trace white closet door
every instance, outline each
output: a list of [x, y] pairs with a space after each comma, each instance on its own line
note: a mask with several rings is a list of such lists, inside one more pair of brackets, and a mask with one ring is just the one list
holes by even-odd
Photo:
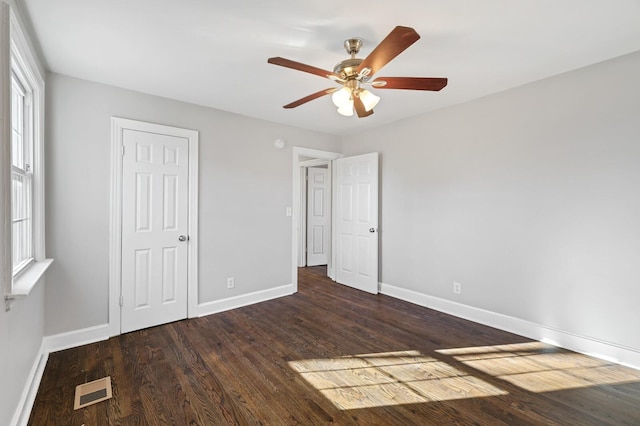
[[123, 164], [122, 256], [121, 323], [121, 332], [127, 332], [187, 318], [188, 204], [188, 139], [180, 137], [125, 129], [123, 136], [124, 153]]

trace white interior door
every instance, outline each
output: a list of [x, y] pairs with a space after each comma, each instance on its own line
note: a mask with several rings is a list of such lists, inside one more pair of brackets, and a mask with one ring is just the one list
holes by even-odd
[[378, 153], [372, 153], [335, 160], [336, 164], [337, 187], [336, 208], [336, 281], [355, 288], [372, 293], [378, 293]]
[[329, 189], [330, 181], [328, 168], [310, 167], [307, 170], [307, 204], [307, 266], [327, 265], [328, 261], [329, 244], [331, 213], [329, 205]]
[[127, 332], [187, 318], [188, 173], [189, 146], [186, 138], [125, 129], [123, 134], [122, 229], [121, 332]]

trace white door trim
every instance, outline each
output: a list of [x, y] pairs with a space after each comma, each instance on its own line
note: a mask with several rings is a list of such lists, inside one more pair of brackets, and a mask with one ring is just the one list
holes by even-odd
[[123, 130], [127, 129], [182, 137], [188, 140], [189, 151], [188, 234], [190, 239], [188, 246], [188, 265], [187, 270], [188, 292], [187, 314], [189, 318], [197, 316], [198, 270], [198, 154], [199, 136], [197, 131], [115, 117], [111, 117], [111, 159], [110, 226], [109, 272], [109, 333], [111, 337], [121, 334], [120, 300], [121, 290], [122, 227], [122, 210]]
[[[301, 175], [300, 168], [304, 166], [307, 160], [300, 160], [301, 157], [311, 158], [325, 160], [334, 160], [343, 157], [343, 154], [306, 148], [297, 147], [293, 147], [293, 156], [292, 179], [293, 183], [292, 194], [292, 242], [291, 275], [293, 291], [294, 293], [298, 291], [298, 258], [300, 233], [301, 187]], [[332, 186], [334, 184], [332, 179]]]

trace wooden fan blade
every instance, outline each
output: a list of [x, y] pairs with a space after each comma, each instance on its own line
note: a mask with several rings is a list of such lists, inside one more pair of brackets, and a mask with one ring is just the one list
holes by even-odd
[[277, 65], [305, 72], [320, 76], [326, 78], [334, 77], [341, 80], [340, 76], [332, 72], [308, 65], [287, 59], [280, 57], [274, 57], [268, 59], [268, 63]]
[[[430, 78], [408, 77], [379, 77], [371, 83], [374, 88], [379, 89], [397, 89], [416, 90], [439, 91], [447, 85], [448, 79], [446, 78]], [[384, 85], [377, 85], [383, 82], [387, 83]]]
[[284, 106], [283, 108], [288, 109], [294, 108], [301, 105], [318, 98], [335, 92], [339, 88], [328, 88], [330, 89], [325, 89], [302, 98]]
[[369, 111], [366, 111], [365, 107], [362, 101], [358, 96], [354, 96], [354, 107], [359, 118], [363, 118], [369, 116], [373, 114], [373, 109]]
[[359, 74], [365, 68], [371, 68], [369, 75], [373, 75], [389, 62], [418, 40], [420, 37], [413, 28], [397, 26], [387, 36], [362, 62], [357, 69]]

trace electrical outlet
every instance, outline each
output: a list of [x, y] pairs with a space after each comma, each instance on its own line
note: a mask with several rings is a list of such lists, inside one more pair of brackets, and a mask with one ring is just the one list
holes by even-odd
[[235, 287], [235, 279], [234, 277], [230, 277], [228, 278], [227, 279], [227, 288], [230, 289]]
[[461, 294], [462, 292], [462, 284], [458, 282], [454, 282], [453, 285], [453, 293], [456, 294]]

